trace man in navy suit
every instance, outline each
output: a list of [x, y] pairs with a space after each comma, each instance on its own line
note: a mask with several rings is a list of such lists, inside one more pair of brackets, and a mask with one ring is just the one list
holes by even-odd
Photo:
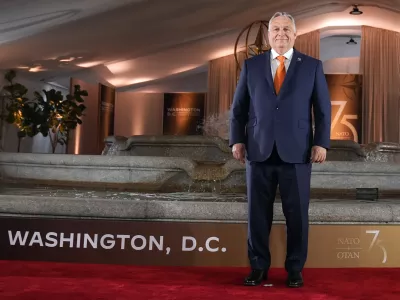
[[[248, 255], [252, 271], [244, 281], [244, 285], [258, 285], [267, 277], [271, 262], [269, 246], [269, 236], [273, 220], [273, 205], [278, 185], [279, 187], [283, 211], [286, 220], [287, 236], [287, 248], [285, 268], [288, 273], [286, 284], [290, 287], [303, 287], [302, 270], [306, 261], [308, 249], [308, 214], [310, 193], [311, 169], [312, 163], [323, 163], [326, 158], [326, 152], [330, 145], [331, 109], [330, 97], [321, 61], [301, 53], [293, 48], [296, 36], [296, 28], [294, 18], [286, 13], [277, 13], [270, 19], [268, 37], [272, 49], [262, 54], [246, 60], [243, 65], [231, 108], [230, 123], [230, 143], [234, 158], [246, 163], [246, 173], [248, 204]], [[312, 127], [312, 110], [314, 114], [315, 132]]]

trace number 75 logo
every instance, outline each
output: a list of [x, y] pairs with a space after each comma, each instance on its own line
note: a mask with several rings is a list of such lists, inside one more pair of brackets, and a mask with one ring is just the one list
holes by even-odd
[[379, 237], [380, 230], [366, 230], [366, 234], [373, 234], [374, 236], [371, 242], [368, 250], [370, 251], [375, 245], [380, 247], [380, 248], [383, 252], [383, 258], [382, 262], [383, 264], [386, 263], [387, 259], [387, 252], [384, 246], [381, 245], [381, 240], [378, 240], [378, 235]]
[[331, 128], [331, 130], [333, 130], [338, 122], [344, 125], [345, 126], [352, 132], [354, 139], [355, 142], [358, 143], [358, 134], [356, 128], [347, 120], [354, 120], [358, 119], [358, 115], [354, 115], [346, 114], [342, 116], [342, 114], [347, 103], [347, 101], [331, 101], [331, 104], [334, 105], [339, 106], [339, 108], [334, 117], [332, 121]]

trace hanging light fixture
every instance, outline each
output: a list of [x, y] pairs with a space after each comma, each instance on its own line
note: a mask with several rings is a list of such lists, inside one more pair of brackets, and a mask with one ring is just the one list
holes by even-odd
[[347, 42], [346, 43], [346, 44], [351, 45], [356, 45], [357, 43], [353, 38], [349, 38], [351, 39]]
[[349, 12], [349, 14], [354, 15], [359, 15], [363, 14], [363, 12], [359, 10], [357, 5], [353, 5], [353, 10]]

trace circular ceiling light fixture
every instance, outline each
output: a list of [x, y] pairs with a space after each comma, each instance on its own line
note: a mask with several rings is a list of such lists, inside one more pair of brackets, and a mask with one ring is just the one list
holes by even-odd
[[359, 15], [363, 14], [363, 12], [359, 10], [357, 5], [353, 5], [353, 10], [349, 12], [349, 14], [354, 15]]

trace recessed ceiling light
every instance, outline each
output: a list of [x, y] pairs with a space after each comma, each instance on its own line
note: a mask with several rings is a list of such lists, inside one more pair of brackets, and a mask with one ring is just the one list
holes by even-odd
[[91, 62], [84, 62], [76, 64], [79, 67], [85, 68], [89, 68], [105, 63], [102, 61], [95, 61]]
[[61, 62], [70, 62], [76, 59], [74, 58], [76, 57], [71, 57], [62, 59], [58, 60]]
[[31, 72], [38, 72], [44, 71], [48, 70], [42, 67], [44, 66], [38, 65], [37, 65], [33, 67], [30, 67], [28, 71]]

